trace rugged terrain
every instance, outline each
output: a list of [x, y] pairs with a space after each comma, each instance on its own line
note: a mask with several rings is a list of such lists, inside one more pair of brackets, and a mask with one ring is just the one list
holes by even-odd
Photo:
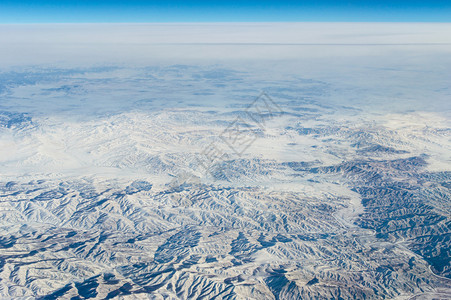
[[322, 51], [300, 52], [298, 60], [274, 63], [271, 51], [295, 48], [284, 44], [258, 47], [265, 60], [211, 63], [183, 64], [155, 63], [148, 66], [115, 65], [82, 67], [27, 66], [1, 69], [0, 78], [0, 299], [436, 299], [451, 299], [451, 192], [449, 103], [449, 62], [443, 54], [449, 48], [417, 48], [406, 51], [406, 45], [376, 48], [384, 55], [375, 62], [371, 50], [359, 46], [321, 46]]

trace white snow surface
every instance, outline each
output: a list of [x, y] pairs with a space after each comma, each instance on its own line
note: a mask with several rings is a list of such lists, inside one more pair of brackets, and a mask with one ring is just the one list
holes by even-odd
[[[451, 24], [383, 23], [271, 23], [225, 24], [80, 24], [0, 25], [0, 299], [114, 298], [123, 299], [309, 299], [331, 298], [408, 299], [414, 295], [426, 297], [450, 294], [449, 238], [450, 230], [450, 174]], [[213, 146], [225, 156], [209, 160], [208, 172], [200, 165]], [[263, 100], [278, 107], [273, 111], [262, 105], [258, 115], [246, 113]], [[225, 142], [224, 138], [233, 124], [243, 131]], [[240, 138], [252, 142], [244, 148]]]

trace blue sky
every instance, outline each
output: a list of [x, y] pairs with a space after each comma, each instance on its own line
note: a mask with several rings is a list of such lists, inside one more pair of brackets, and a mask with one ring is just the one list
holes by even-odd
[[177, 1], [173, 0], [163, 1], [130, 0], [126, 1], [108, 0], [80, 0], [76, 1], [62, 0], [0, 0], [0, 23], [12, 23], [111, 22], [259, 22], [306, 21], [311, 22], [336, 21], [340, 22], [353, 21], [394, 22], [451, 22], [451, 0], [440, 0], [420, 1], [382, 0], [378, 1], [358, 0], [339, 1], [335, 0], [279, 1], [262, 0], [258, 1]]

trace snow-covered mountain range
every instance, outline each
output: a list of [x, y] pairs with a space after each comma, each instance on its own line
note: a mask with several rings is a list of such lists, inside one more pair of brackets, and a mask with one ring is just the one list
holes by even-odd
[[[449, 43], [437, 44], [441, 35], [426, 35], [438, 28], [449, 33], [449, 25], [374, 25], [351, 30], [349, 25], [259, 25], [253, 28], [221, 26], [211, 45], [204, 41], [213, 29], [200, 26], [181, 30], [159, 25], [130, 28], [118, 25], [118, 42], [101, 63], [80, 60], [66, 37], [60, 40], [56, 30], [45, 27], [34, 43], [40, 53], [54, 41], [59, 56], [30, 64], [28, 54], [24, 63], [2, 61], [0, 73], [0, 299], [410, 299], [449, 298], [451, 293], [450, 232], [451, 195], [449, 82], [451, 66]], [[4, 25], [0, 38], [17, 36], [2, 52], [16, 58], [13, 50], [25, 43], [25, 28]], [[80, 43], [81, 53], [93, 45], [106, 27], [92, 25], [94, 34], [80, 37], [75, 33], [86, 33], [87, 27], [65, 29], [76, 42], [86, 39], [88, 47]], [[150, 52], [145, 54], [137, 40], [147, 34], [157, 40], [143, 42]], [[109, 34], [97, 42], [103, 47], [114, 44]], [[167, 40], [155, 33], [165, 27]], [[130, 60], [143, 58], [142, 66]], [[186, 41], [175, 39], [190, 33]], [[66, 60], [72, 53], [77, 61]], [[310, 34], [322, 34], [314, 40]], [[183, 57], [181, 49], [190, 50]]]

